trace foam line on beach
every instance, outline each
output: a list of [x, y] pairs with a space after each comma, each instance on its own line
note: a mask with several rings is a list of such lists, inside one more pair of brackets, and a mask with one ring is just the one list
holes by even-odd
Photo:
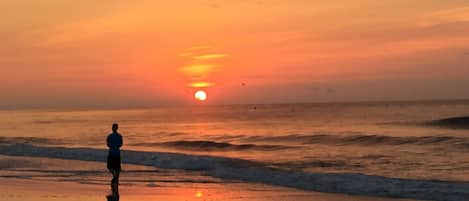
[[[123, 152], [123, 163], [152, 166], [165, 169], [176, 169], [196, 171], [200, 171], [206, 175], [228, 180], [232, 180], [261, 183], [321, 192], [385, 197], [419, 199], [424, 200], [443, 200], [450, 201], [465, 200], [469, 195], [469, 183], [459, 182], [418, 180], [392, 178], [359, 174], [335, 173], [315, 173], [295, 172], [267, 167], [265, 164], [245, 160], [220, 157], [192, 155], [173, 153], [134, 151], [127, 150]], [[12, 156], [46, 157], [73, 160], [96, 161], [105, 162], [107, 152], [103, 149], [81, 148], [47, 147], [36, 146], [28, 144], [0, 145], [0, 154]]]
[[35, 137], [4, 137], [0, 136], [0, 144], [6, 144], [23, 143], [42, 144], [56, 145], [63, 142], [60, 142], [62, 141], [47, 138]]

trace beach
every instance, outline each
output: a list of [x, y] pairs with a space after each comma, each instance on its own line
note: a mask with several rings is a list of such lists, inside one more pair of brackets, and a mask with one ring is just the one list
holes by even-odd
[[469, 166], [465, 156], [459, 153], [466, 151], [468, 142], [466, 127], [459, 128], [466, 118], [449, 119], [445, 118], [464, 116], [469, 106], [469, 102], [422, 102], [321, 104], [261, 105], [254, 110], [252, 106], [226, 106], [85, 111], [75, 110], [43, 111], [0, 111], [1, 124], [0, 149], [0, 184], [2, 188], [0, 200], [102, 200], [110, 191], [109, 184], [111, 177], [106, 168], [107, 147], [103, 144], [113, 122], [120, 122], [124, 143], [122, 154], [123, 169], [120, 182], [120, 195], [123, 200], [155, 199], [164, 200], [367, 200], [394, 200], [399, 199], [460, 201], [469, 195]]
[[97, 1], [45, 0], [0, 0], [0, 103], [0, 201], [138, 201], [142, 200], [207, 201], [469, 201], [469, 0], [299, 0], [295, 1], [279, 0], [178, 0], [174, 1], [138, 0]]
[[[380, 201], [405, 200], [403, 199], [391, 199], [372, 197], [321, 193], [306, 191], [290, 188], [284, 188], [256, 183], [247, 183], [236, 181], [224, 181], [194, 173], [157, 169], [153, 167], [124, 164], [124, 170], [121, 177], [119, 192], [120, 200], [130, 201], [149, 200], [194, 201], [202, 200], [207, 201], [223, 200], [230, 201], [260, 201], [264, 200], [281, 201], [289, 200], [302, 201], [327, 201], [367, 201], [376, 200]], [[58, 201], [105, 200], [107, 196], [112, 194], [108, 183], [111, 175], [103, 170], [105, 163], [41, 158], [15, 157], [0, 157], [1, 164], [0, 177], [0, 200], [15, 201], [42, 201], [49, 200]], [[6, 161], [24, 165], [15, 168], [7, 167]], [[39, 168], [32, 168], [32, 164], [43, 167], [47, 167], [47, 171]], [[67, 168], [62, 167], [65, 162]]]

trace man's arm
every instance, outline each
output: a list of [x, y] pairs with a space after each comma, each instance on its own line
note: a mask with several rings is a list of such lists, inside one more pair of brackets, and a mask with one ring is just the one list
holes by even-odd
[[107, 148], [108, 146], [110, 149], [111, 146], [109, 140], [109, 135], [106, 139]]
[[119, 148], [122, 147], [123, 143], [123, 139], [121, 135], [120, 138], [118, 146]]

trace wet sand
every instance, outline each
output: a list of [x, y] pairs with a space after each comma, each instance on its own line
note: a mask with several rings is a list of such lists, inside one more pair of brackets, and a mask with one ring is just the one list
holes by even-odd
[[[293, 189], [274, 187], [257, 184], [234, 183], [228, 184], [207, 184], [199, 183], [195, 184], [185, 183], [180, 183], [172, 187], [166, 186], [160, 188], [157, 184], [151, 187], [147, 186], [128, 185], [120, 186], [120, 200], [125, 201], [157, 200], [186, 201], [214, 201], [218, 200], [231, 201], [293, 201], [371, 201], [395, 201], [399, 199], [393, 199], [333, 194], [310, 192]], [[17, 201], [44, 201], [48, 200], [59, 201], [72, 201], [85, 200], [89, 201], [106, 200], [106, 196], [111, 193], [109, 187], [105, 185], [87, 184], [82, 184], [71, 182], [63, 182], [43, 181], [24, 179], [12, 179], [4, 178], [0, 180], [0, 200]]]

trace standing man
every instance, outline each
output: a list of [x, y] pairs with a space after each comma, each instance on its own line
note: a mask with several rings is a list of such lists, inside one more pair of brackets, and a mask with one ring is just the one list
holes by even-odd
[[118, 124], [114, 123], [112, 126], [112, 133], [108, 135], [107, 139], [106, 139], [109, 149], [107, 162], [107, 166], [108, 170], [112, 173], [113, 178], [111, 181], [111, 186], [113, 193], [118, 194], [119, 175], [121, 170], [121, 166], [120, 149], [122, 147], [123, 141], [122, 136], [117, 132], [118, 128]]

